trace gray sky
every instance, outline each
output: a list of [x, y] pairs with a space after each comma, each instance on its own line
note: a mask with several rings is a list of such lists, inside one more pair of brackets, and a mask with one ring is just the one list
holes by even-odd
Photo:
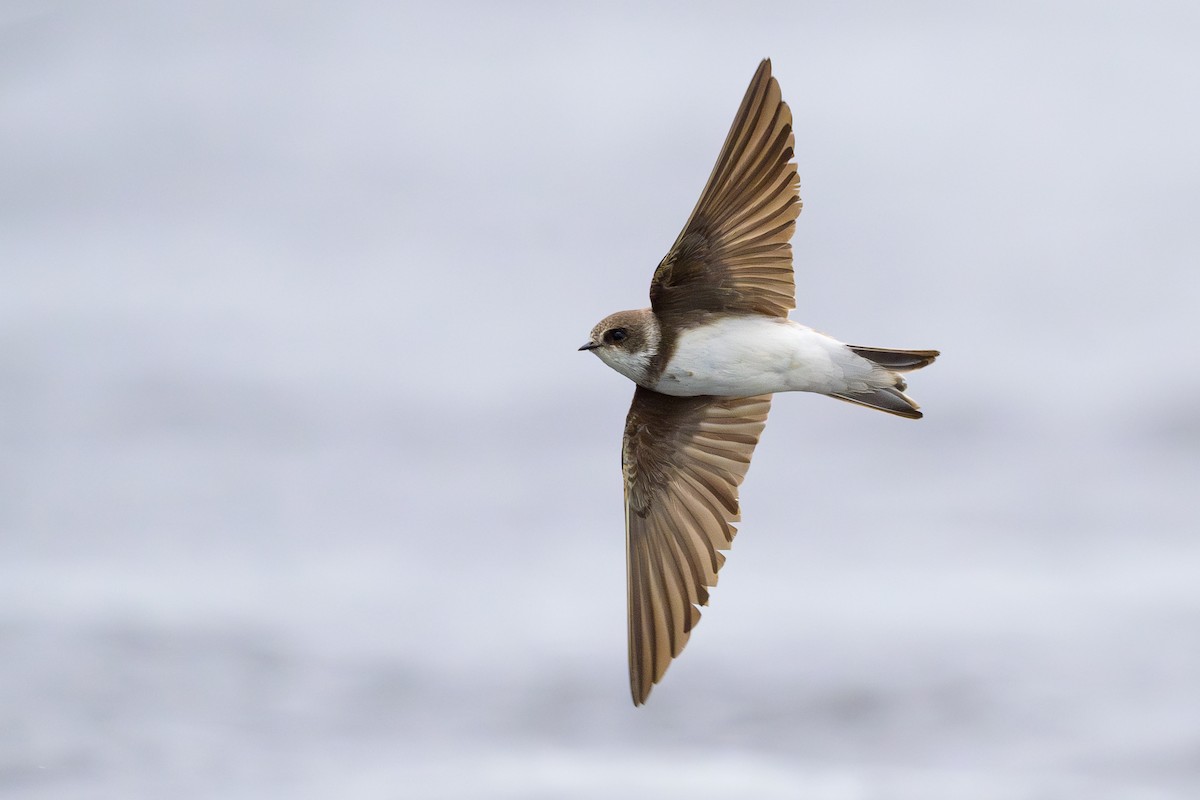
[[[395, 787], [421, 785], [424, 797], [728, 796], [851, 798], [1191, 797], [1200, 786], [1200, 549], [1194, 541], [1200, 429], [1195, 417], [1200, 136], [1200, 8], [1191, 3], [1034, 3], [500, 4], [12, 3], [0, 6], [0, 641], [0, 704], [15, 723], [0, 738], [0, 783], [38, 797], [137, 796], [406, 796]], [[914, 424], [810, 396], [779, 397], [743, 491], [744, 525], [702, 625], [644, 710], [626, 700], [619, 436], [632, 387], [576, 347], [607, 312], [646, 305], [649, 277], [691, 210], [758, 59], [768, 56], [794, 114], [803, 208], [795, 239], [799, 320], [859, 345], [941, 348], [944, 358], [910, 382], [928, 416]]]

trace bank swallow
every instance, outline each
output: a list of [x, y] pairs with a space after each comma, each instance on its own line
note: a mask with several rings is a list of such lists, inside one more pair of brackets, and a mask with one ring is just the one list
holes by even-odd
[[686, 643], [713, 586], [736, 531], [732, 523], [739, 520], [738, 490], [765, 422], [773, 392], [812, 391], [907, 418], [921, 418], [917, 404], [905, 395], [904, 373], [924, 367], [938, 357], [938, 351], [885, 349], [848, 345], [787, 318], [795, 297], [790, 241], [801, 206], [790, 109], [783, 100], [769, 60], [763, 60], [751, 82], [700, 199], [674, 245], [653, 274], [648, 309], [617, 312], [599, 322], [582, 348], [637, 384], [625, 427], [622, 454], [626, 528], [629, 669], [633, 704], [641, 705]]

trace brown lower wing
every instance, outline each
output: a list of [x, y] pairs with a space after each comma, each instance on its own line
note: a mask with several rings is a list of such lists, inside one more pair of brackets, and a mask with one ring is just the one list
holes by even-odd
[[801, 206], [798, 194], [799, 182], [793, 156], [794, 141], [791, 112], [781, 96], [777, 81], [771, 75], [770, 60], [764, 60], [753, 78], [698, 203], [674, 245], [655, 271], [650, 293], [652, 309], [662, 319], [697, 311], [755, 313], [785, 317], [796, 304], [790, 241]]
[[672, 397], [638, 387], [626, 423], [623, 451], [626, 521], [629, 654], [631, 690], [635, 705], [641, 705], [686, 643], [701, 614], [696, 606], [708, 604], [708, 587], [716, 585], [719, 570], [736, 531], [732, 523], [739, 520], [738, 491], [770, 409], [770, 395], [734, 399], [707, 397]]

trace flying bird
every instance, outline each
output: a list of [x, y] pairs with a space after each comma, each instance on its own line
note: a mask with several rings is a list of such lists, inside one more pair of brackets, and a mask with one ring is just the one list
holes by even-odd
[[580, 350], [589, 351], [637, 385], [624, 430], [622, 453], [626, 530], [629, 671], [633, 704], [642, 705], [687, 641], [709, 597], [740, 518], [738, 492], [768, 413], [773, 392], [812, 391], [907, 418], [921, 418], [917, 404], [905, 395], [904, 373], [929, 365], [939, 351], [887, 349], [848, 345], [787, 318], [796, 301], [790, 241], [801, 208], [791, 115], [767, 59], [758, 66], [699, 201], [677, 239], [652, 276], [649, 308], [614, 313], [597, 324]]

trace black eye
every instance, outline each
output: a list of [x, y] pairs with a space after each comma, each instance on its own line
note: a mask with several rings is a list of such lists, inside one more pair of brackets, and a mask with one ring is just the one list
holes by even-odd
[[618, 343], [625, 340], [627, 337], [627, 331], [623, 328], [617, 328], [607, 331], [604, 338], [609, 342]]

